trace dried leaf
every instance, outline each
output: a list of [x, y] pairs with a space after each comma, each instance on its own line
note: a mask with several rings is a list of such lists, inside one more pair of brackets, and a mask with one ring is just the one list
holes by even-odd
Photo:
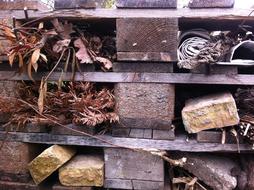
[[107, 70], [111, 69], [113, 65], [111, 61], [109, 59], [101, 57], [96, 57], [96, 59], [95, 57], [96, 61], [100, 62], [102, 64], [103, 68], [107, 69]]
[[28, 76], [34, 83], [34, 80], [32, 76], [32, 65], [31, 61], [29, 61], [27, 70], [28, 74]]
[[38, 104], [38, 108], [40, 113], [43, 113], [44, 107], [44, 102], [46, 98], [47, 88], [47, 83], [43, 78], [41, 81], [39, 92]]
[[44, 33], [46, 35], [52, 35], [53, 36], [58, 35], [56, 31], [53, 29], [51, 30], [49, 30]]
[[9, 40], [15, 39], [16, 37], [14, 33], [11, 28], [7, 27], [8, 26], [3, 26], [4, 33], [6, 37], [8, 37]]
[[61, 40], [57, 41], [57, 42], [53, 47], [53, 51], [57, 53], [58, 53], [62, 52], [64, 48], [68, 47], [71, 41], [70, 39], [64, 39], [66, 40]]
[[31, 64], [36, 72], [38, 68], [38, 65], [37, 61], [39, 60], [40, 54], [40, 49], [38, 49], [34, 50], [34, 52], [32, 54], [31, 61], [30, 59]]
[[24, 64], [23, 58], [20, 52], [18, 52], [19, 62], [19, 68], [22, 68]]
[[52, 20], [52, 24], [53, 24], [57, 32], [58, 34], [59, 32], [60, 37], [63, 39], [68, 39], [72, 38], [70, 36], [70, 34], [74, 32], [73, 27], [73, 25], [72, 24], [67, 22], [66, 20], [64, 24], [64, 25], [60, 22], [59, 22], [57, 18], [56, 18]]
[[48, 61], [48, 60], [45, 54], [40, 53], [40, 55], [43, 61], [47, 63]]
[[74, 41], [74, 46], [80, 49], [78, 51], [76, 54], [76, 56], [80, 61], [80, 63], [93, 63], [93, 62], [89, 54], [88, 53], [87, 49], [81, 38], [78, 38], [78, 39]]
[[9, 56], [8, 55], [9, 63], [12, 67], [15, 57], [16, 57], [16, 52], [11, 52]]
[[42, 22], [40, 23], [39, 24], [38, 29], [43, 29], [44, 27], [44, 23]]

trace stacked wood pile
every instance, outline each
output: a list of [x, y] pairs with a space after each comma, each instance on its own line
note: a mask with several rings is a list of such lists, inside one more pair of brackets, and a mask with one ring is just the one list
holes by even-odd
[[[236, 16], [232, 16], [234, 0], [210, 1], [192, 0], [189, 4], [190, 9], [177, 9], [177, 0], [139, 0], [116, 0], [116, 9], [96, 9], [98, 1], [76, 0], [55, 0], [55, 11], [41, 12], [29, 5], [38, 1], [24, 2], [20, 10], [13, 12], [14, 8], [8, 7], [5, 13], [13, 13], [17, 17], [4, 19], [0, 25], [1, 47], [0, 88], [0, 120], [2, 127], [0, 133], [0, 189], [18, 189], [89, 190], [93, 189], [182, 190], [249, 190], [254, 189], [253, 176], [253, 159], [250, 154], [253, 148], [253, 89], [247, 85], [254, 85], [252, 71], [252, 67], [244, 67], [240, 64], [233, 65], [224, 59], [231, 48], [245, 41], [253, 41], [254, 18], [247, 11], [241, 12]], [[198, 34], [201, 39], [196, 52], [189, 48], [188, 60], [179, 60], [179, 47], [188, 35], [179, 35], [179, 31], [189, 35]], [[228, 9], [202, 9], [220, 7]], [[219, 37], [212, 32], [221, 31]], [[196, 30], [202, 26], [202, 32]]]

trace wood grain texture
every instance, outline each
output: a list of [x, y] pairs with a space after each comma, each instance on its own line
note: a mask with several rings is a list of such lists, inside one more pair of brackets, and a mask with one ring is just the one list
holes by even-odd
[[172, 73], [173, 71], [173, 64], [171, 63], [158, 63], [140, 62], [115, 62], [113, 65], [113, 71], [116, 72], [139, 72], [156, 73]]
[[[175, 61], [177, 58], [176, 51], [177, 53], [177, 40], [178, 24], [178, 20], [176, 19], [167, 18], [163, 19], [154, 18], [127, 18], [125, 19], [117, 19], [117, 52], [136, 52], [144, 54], [142, 55], [138, 55], [132, 54], [131, 60], [135, 59], [137, 60], [139, 59], [143, 61], [149, 61], [151, 57], [153, 59], [155, 57], [145, 53], [156, 52], [161, 55], [156, 57], [162, 58], [158, 61]], [[118, 60], [123, 60], [119, 54], [118, 55]], [[166, 52], [169, 54], [162, 54]]]
[[[45, 144], [74, 145], [79, 146], [102, 147], [127, 147], [131, 148], [152, 149], [189, 152], [232, 152], [238, 153], [238, 148], [237, 144], [232, 144], [210, 143], [199, 143], [195, 140], [186, 140], [187, 138], [185, 135], [181, 136], [177, 136], [174, 141], [160, 140], [143, 139], [127, 138], [119, 138], [106, 135], [100, 136], [96, 136], [104, 141], [86, 136], [78, 136], [56, 135], [52, 135], [44, 133], [39, 134], [37, 133], [19, 133], [9, 132], [6, 139], [6, 132], [0, 132], [0, 140], [7, 139], [7, 141], [14, 141], [31, 143], [40, 144]], [[251, 145], [245, 144], [240, 144], [239, 147], [241, 152], [253, 152]], [[109, 142], [110, 144], [106, 143], [105, 141]]]
[[96, 5], [94, 0], [55, 0], [55, 9], [65, 9], [82, 8], [96, 8]]
[[137, 0], [117, 0], [116, 2], [116, 6], [119, 8], [176, 8], [177, 6], [177, 1], [175, 0]]
[[234, 75], [238, 74], [238, 67], [236, 66], [230, 66], [214, 65], [201, 65], [196, 68], [190, 71], [193, 73], [200, 74], [219, 74]]
[[235, 0], [190, 0], [189, 5], [190, 8], [232, 8], [234, 6]]
[[[204, 131], [197, 133], [197, 141], [203, 143], [222, 143], [222, 131]], [[232, 133], [228, 132], [226, 132], [226, 134], [225, 143], [232, 144], [236, 144], [237, 142], [236, 137], [234, 137]], [[244, 143], [243, 137], [242, 139], [240, 135], [238, 138], [240, 143]]]
[[[246, 74], [231, 75], [221, 74], [210, 75], [202, 74], [180, 73], [134, 73], [124, 72], [114, 73], [106, 72], [108, 73], [100, 72], [93, 72], [81, 73], [77, 72], [75, 76], [75, 81], [99, 82], [102, 83], [159, 83], [182, 84], [206, 84], [229, 85], [254, 85], [254, 75]], [[15, 72], [11, 71], [0, 71], [0, 80], [11, 80], [11, 81], [15, 80], [22, 81], [20, 80], [28, 81], [30, 80], [28, 76], [24, 74], [19, 75]], [[55, 72], [49, 77], [49, 81], [58, 81], [61, 75], [61, 72]], [[36, 73], [33, 78], [38, 81], [40, 81], [42, 77], [47, 75], [47, 73]], [[72, 73], [66, 73], [63, 78], [63, 81], [70, 81], [72, 77]]]
[[171, 129], [173, 130], [153, 130], [153, 139], [158, 140], [174, 140], [175, 138], [175, 130]]
[[3, 10], [23, 10], [25, 6], [27, 9], [34, 10], [47, 10], [46, 4], [45, 6], [41, 1], [42, 0], [28, 0], [30, 1], [24, 0], [20, 0], [8, 1], [0, 0], [0, 9]]
[[153, 181], [164, 182], [164, 163], [162, 159], [149, 153], [139, 152], [125, 149], [117, 148], [104, 148], [105, 171], [105, 178], [116, 179], [144, 180], [149, 181]]
[[[65, 18], [88, 19], [96, 19], [109, 18], [113, 19], [122, 18], [177, 18], [184, 19], [182, 18], [199, 19], [215, 19], [218, 21], [229, 21], [231, 20], [240, 21], [244, 19], [253, 20], [254, 16], [252, 15], [248, 16], [252, 9], [236, 9], [238, 8], [230, 9], [224, 9], [222, 10], [217, 8], [211, 9], [191, 9], [182, 8], [178, 9], [169, 9], [171, 10], [165, 9], [98, 9], [95, 11], [90, 9], [70, 10], [66, 10], [58, 11], [60, 10], [53, 11], [39, 12], [33, 11], [34, 14], [31, 14], [31, 18], [38, 18], [46, 15], [49, 19], [53, 17]], [[4, 10], [0, 12], [0, 18], [5, 18], [12, 15], [19, 19], [25, 18], [24, 11], [10, 11]]]
[[153, 61], [172, 62], [176, 61], [176, 57], [171, 53], [165, 52], [117, 52], [117, 60], [122, 61]]
[[106, 180], [105, 178], [104, 184], [104, 188], [110, 188], [125, 189], [123, 190], [129, 189], [133, 189], [132, 180], [128, 179], [111, 179], [107, 178]]

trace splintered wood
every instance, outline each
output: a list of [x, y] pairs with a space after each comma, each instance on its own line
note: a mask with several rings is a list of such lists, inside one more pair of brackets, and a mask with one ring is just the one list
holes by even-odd
[[230, 93], [224, 93], [220, 94], [217, 94], [203, 97], [190, 100], [186, 102], [186, 105], [182, 111], [182, 116], [184, 125], [186, 130], [190, 133], [196, 133], [207, 129], [220, 128], [235, 125], [239, 123], [239, 117], [235, 101], [233, 97]]

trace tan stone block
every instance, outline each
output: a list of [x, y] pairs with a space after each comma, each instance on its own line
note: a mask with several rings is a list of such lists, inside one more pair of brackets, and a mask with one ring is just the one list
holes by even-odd
[[198, 98], [192, 99], [186, 102], [186, 106], [182, 109], [182, 117], [185, 128], [189, 133], [196, 133], [207, 129], [220, 128], [235, 125], [239, 123], [239, 117], [235, 101], [233, 97], [230, 93], [222, 93], [220, 94], [216, 94]]
[[64, 166], [63, 167], [59, 169], [59, 179], [61, 184], [65, 186], [94, 186], [99, 187], [103, 186], [104, 180], [104, 163], [103, 159], [99, 156], [91, 155], [79, 155], [74, 158]]
[[55, 145], [54, 145], [47, 149], [43, 152], [31, 162], [30, 162], [28, 167], [31, 174], [35, 183], [38, 184], [40, 183], [49, 176], [55, 171], [72, 158], [76, 152], [76, 150], [70, 147]]

